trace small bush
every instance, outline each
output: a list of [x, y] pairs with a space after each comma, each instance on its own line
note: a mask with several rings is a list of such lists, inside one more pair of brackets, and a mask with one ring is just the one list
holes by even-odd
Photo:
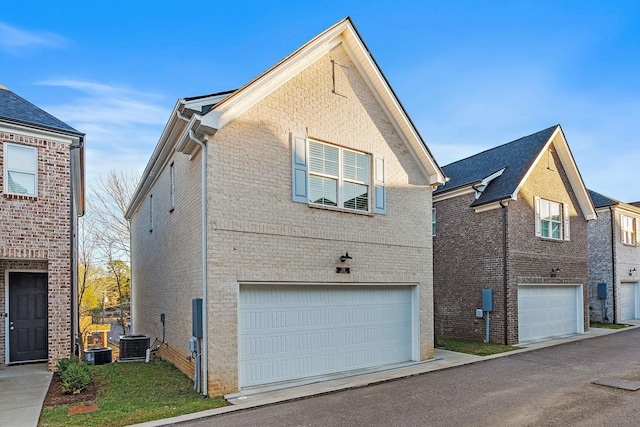
[[70, 364], [79, 363], [81, 363], [80, 362], [77, 356], [73, 356], [71, 357], [58, 360], [57, 367], [58, 372], [60, 375], [67, 369]]
[[62, 381], [62, 389], [65, 394], [78, 394], [88, 387], [90, 380], [89, 366], [77, 360], [68, 363], [65, 369], [61, 372], [59, 374]]

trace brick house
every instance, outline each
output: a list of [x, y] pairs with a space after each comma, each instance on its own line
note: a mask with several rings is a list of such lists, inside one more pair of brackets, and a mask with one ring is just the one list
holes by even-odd
[[[589, 223], [588, 233], [589, 239], [589, 271], [590, 315], [592, 321], [611, 323], [621, 323], [627, 320], [640, 318], [640, 240], [638, 236], [640, 229], [640, 203], [624, 203], [590, 190], [590, 195], [596, 209], [598, 220]], [[601, 286], [600, 295], [597, 289]]]
[[595, 211], [561, 128], [557, 125], [442, 167], [449, 181], [433, 194], [434, 272], [434, 292], [435, 330], [437, 336], [482, 340], [487, 338], [487, 314], [483, 308], [483, 290], [490, 290], [489, 299], [493, 309], [489, 314], [489, 341], [511, 344], [588, 331], [587, 244], [587, 221], [596, 218]]
[[0, 203], [0, 311], [5, 316], [0, 323], [0, 364], [46, 361], [52, 369], [58, 359], [69, 356], [72, 352], [77, 323], [75, 313], [75, 252], [77, 218], [84, 213], [84, 135], [6, 88], [0, 85], [0, 191], [2, 195]]
[[[249, 387], [393, 363], [428, 359], [434, 357], [432, 295], [432, 241], [430, 231], [431, 188], [443, 182], [443, 174], [348, 17], [317, 36], [239, 90], [178, 100], [127, 212], [132, 231], [132, 321], [134, 333], [145, 333], [162, 341], [161, 354], [192, 376], [195, 372], [193, 361], [187, 362], [192, 325], [192, 299], [204, 299], [202, 345], [203, 394], [220, 395]], [[200, 229], [204, 215], [207, 227]]]

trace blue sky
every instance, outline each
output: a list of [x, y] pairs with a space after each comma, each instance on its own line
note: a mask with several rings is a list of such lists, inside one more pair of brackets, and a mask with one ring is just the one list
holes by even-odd
[[156, 0], [93, 2], [71, 0], [16, 2], [3, 5], [0, 17], [0, 83], [88, 135], [87, 176], [90, 182], [111, 169], [143, 169], [178, 98], [212, 93], [239, 87], [345, 16], [349, 15], [441, 166], [556, 124], [561, 124], [587, 187], [626, 202], [640, 200], [640, 83], [640, 2], [632, 1], [353, 1], [187, 2]]

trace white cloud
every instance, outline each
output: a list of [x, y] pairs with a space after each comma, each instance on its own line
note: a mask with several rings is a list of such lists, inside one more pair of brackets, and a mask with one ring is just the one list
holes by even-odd
[[33, 32], [22, 30], [4, 23], [0, 22], [0, 49], [12, 53], [16, 53], [22, 49], [35, 47], [58, 48], [62, 48], [68, 43], [67, 39], [54, 33], [41, 31]]
[[168, 118], [172, 104], [160, 105], [160, 95], [95, 82], [74, 80], [50, 80], [39, 82], [40, 85], [53, 86], [68, 90], [65, 103], [43, 106], [45, 110], [87, 135], [86, 154], [86, 165], [87, 181], [92, 182], [100, 175], [104, 175], [111, 170], [137, 170], [141, 172], [146, 165]]

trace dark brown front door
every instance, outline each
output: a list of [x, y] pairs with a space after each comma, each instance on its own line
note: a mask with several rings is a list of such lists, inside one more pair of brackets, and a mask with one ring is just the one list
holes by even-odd
[[13, 272], [9, 274], [9, 363], [42, 360], [46, 360], [48, 355], [48, 332], [47, 285], [48, 279], [46, 273]]

